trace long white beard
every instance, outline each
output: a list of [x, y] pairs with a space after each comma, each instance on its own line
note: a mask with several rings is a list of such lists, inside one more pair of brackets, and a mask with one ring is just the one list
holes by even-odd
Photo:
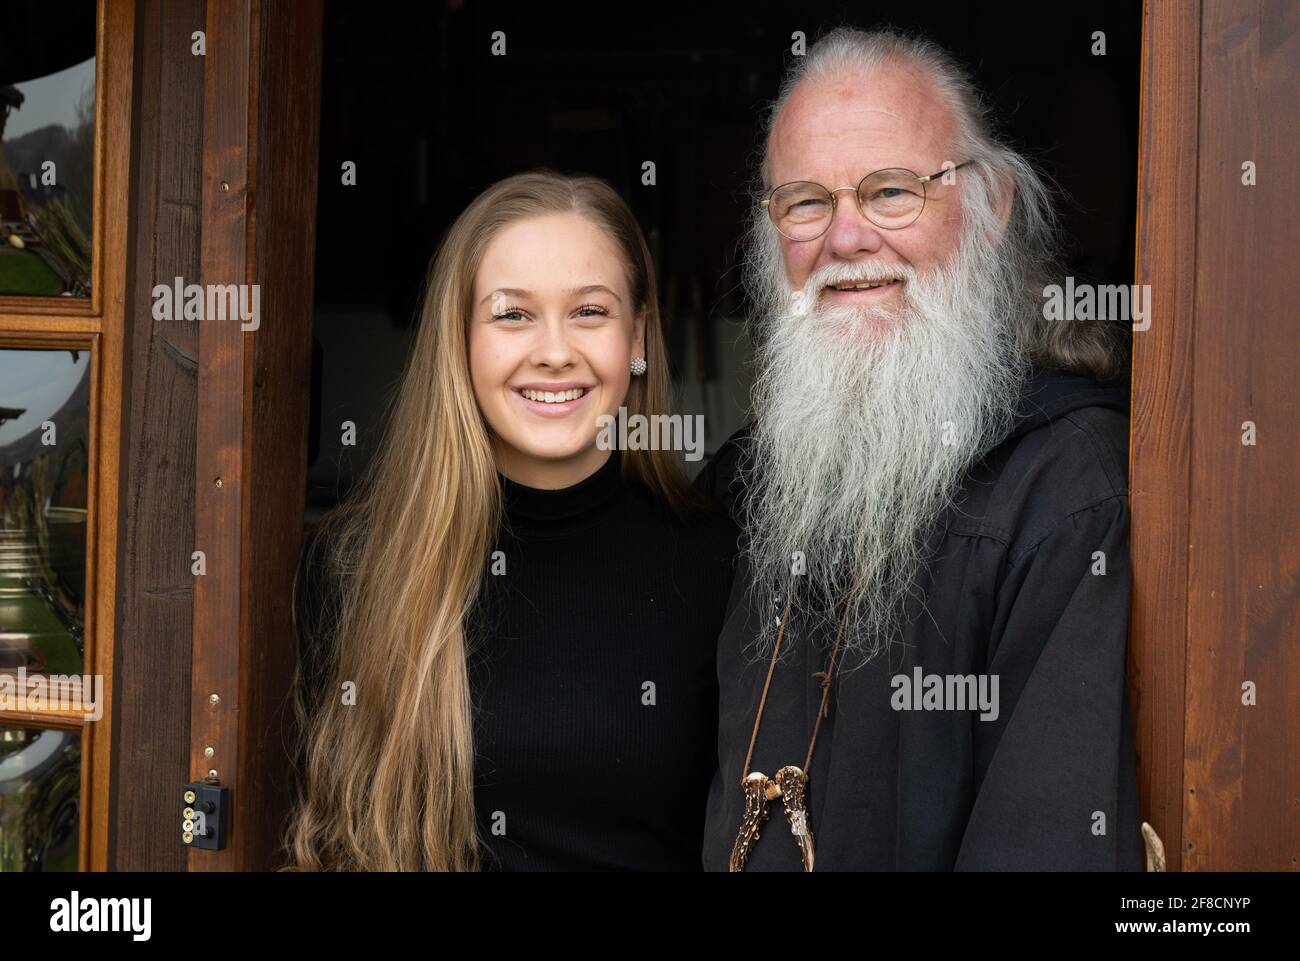
[[[825, 284], [857, 278], [880, 279], [901, 271], [872, 264], [836, 264], [814, 274], [801, 292], [787, 292], [785, 308], [769, 312], [760, 330], [754, 400], [756, 419], [751, 457], [743, 468], [749, 491], [747, 526], [757, 603], [778, 615], [786, 600], [809, 627], [844, 623], [842, 651], [866, 659], [885, 649], [901, 630], [907, 597], [918, 590], [926, 539], [974, 462], [1009, 431], [1026, 374], [1003, 296], [1005, 269], [995, 251], [967, 242], [946, 264], [919, 277], [905, 269], [904, 302], [894, 309], [818, 306], [818, 297]], [[760, 654], [769, 649], [776, 631], [764, 631], [755, 643]]]

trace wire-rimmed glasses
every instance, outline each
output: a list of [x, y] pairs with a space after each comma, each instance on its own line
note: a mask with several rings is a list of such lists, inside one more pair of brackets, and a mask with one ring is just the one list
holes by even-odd
[[865, 218], [879, 228], [892, 230], [901, 229], [915, 222], [925, 207], [928, 183], [971, 163], [967, 161], [923, 177], [906, 168], [886, 168], [867, 174], [856, 187], [841, 187], [831, 190], [818, 183], [807, 181], [793, 181], [776, 187], [759, 203], [766, 207], [773, 226], [784, 236], [793, 241], [814, 240], [826, 232], [832, 223], [837, 203], [837, 193], [847, 190], [854, 191], [860, 210]]

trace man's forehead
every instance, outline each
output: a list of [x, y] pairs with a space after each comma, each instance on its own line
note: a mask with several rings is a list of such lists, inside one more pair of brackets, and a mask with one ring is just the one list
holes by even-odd
[[774, 184], [789, 180], [822, 176], [860, 176], [879, 166], [938, 163], [947, 158], [941, 155], [950, 141], [953, 122], [950, 110], [918, 70], [887, 67], [868, 73], [855, 73], [803, 81], [790, 96], [775, 123], [769, 145], [770, 173]]

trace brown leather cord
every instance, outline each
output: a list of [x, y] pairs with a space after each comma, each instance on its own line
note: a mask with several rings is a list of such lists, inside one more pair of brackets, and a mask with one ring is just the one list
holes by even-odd
[[848, 611], [849, 604], [847, 601], [837, 628], [836, 639], [825, 671], [813, 675], [822, 677], [822, 699], [814, 729], [803, 768], [804, 772], [810, 772], [810, 766], [813, 752], [822, 721], [827, 715], [827, 708], [836, 656], [838, 652]]
[[828, 716], [828, 704], [835, 666], [848, 614], [857, 586], [856, 578], [839, 620], [834, 644], [825, 669], [812, 675], [821, 679], [822, 696], [803, 768], [787, 765], [777, 770], [774, 782], [760, 772], [749, 773], [773, 675], [791, 610], [792, 598], [787, 601], [774, 645], [743, 768], [741, 789], [745, 799], [744, 811], [729, 862], [731, 872], [743, 872], [768, 816], [767, 804], [779, 797], [799, 849], [805, 872], [813, 872], [815, 860], [814, 844], [806, 804], [812, 757], [823, 720]]
[[[810, 774], [810, 766], [816, 741], [822, 721], [827, 714], [827, 707], [833, 676], [835, 661], [841, 642], [845, 623], [852, 596], [850, 593], [850, 601], [847, 600], [839, 621], [835, 642], [825, 670], [813, 675], [821, 678], [822, 698], [803, 768], [805, 774]], [[742, 786], [749, 773], [752, 757], [765, 708], [768, 693], [789, 615], [791, 603], [788, 599], [781, 621], [760, 700], [748, 749], [742, 771]]]
[[759, 704], [758, 710], [748, 749], [742, 770], [742, 784], [748, 775], [761, 719], [763, 713], [770, 684], [774, 671], [777, 656], [779, 652], [790, 609], [790, 601], [787, 601], [776, 639], [773, 652]]

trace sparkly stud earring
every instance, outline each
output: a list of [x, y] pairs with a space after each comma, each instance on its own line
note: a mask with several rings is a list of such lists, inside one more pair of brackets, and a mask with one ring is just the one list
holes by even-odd
[[630, 368], [633, 376], [640, 376], [646, 373], [647, 369], [647, 363], [644, 357], [636, 357], [631, 362]]

